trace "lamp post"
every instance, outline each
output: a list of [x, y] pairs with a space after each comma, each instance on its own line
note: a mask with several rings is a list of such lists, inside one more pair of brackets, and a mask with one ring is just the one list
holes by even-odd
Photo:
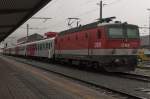
[[146, 9], [149, 11], [149, 48], [150, 46], [150, 9]]

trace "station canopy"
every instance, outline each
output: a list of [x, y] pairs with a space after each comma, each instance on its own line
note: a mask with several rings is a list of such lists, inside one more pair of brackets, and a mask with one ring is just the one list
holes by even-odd
[[0, 42], [2, 41], [13, 32], [20, 26], [24, 23], [30, 18], [43, 7], [51, 1], [52, 0], [1, 0], [0, 3]]

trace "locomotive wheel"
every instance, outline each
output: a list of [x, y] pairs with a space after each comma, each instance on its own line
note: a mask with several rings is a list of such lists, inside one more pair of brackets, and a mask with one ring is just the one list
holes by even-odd
[[99, 70], [100, 69], [99, 64], [98, 62], [93, 62], [92, 64], [92, 68], [95, 68], [93, 69]]

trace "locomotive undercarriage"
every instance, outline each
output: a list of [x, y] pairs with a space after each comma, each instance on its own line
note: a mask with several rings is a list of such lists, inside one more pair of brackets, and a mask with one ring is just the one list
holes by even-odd
[[104, 56], [86, 56], [70, 55], [62, 55], [60, 56], [59, 54], [59, 58], [58, 60], [56, 55], [56, 58], [58, 61], [61, 60], [64, 62], [73, 64], [78, 65], [82, 68], [86, 68], [88, 67], [95, 68], [101, 70], [103, 70], [109, 72], [125, 72], [134, 71], [136, 66], [137, 66], [137, 56], [135, 55], [116, 55], [112, 56], [114, 55], [108, 56], [110, 55]]

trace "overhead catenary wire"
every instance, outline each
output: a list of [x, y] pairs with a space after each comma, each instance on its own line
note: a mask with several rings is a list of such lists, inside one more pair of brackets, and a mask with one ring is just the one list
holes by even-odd
[[121, 1], [123, 0], [115, 0], [110, 3], [106, 4], [107, 5], [113, 5], [120, 2]]
[[[94, 12], [98, 9], [96, 8], [93, 9], [88, 11], [87, 11], [83, 13], [79, 14], [74, 17], [77, 17], [87, 15], [92, 12]], [[57, 19], [58, 22], [54, 24], [50, 25], [49, 26], [49, 27], [53, 27], [58, 26], [56, 25], [62, 22], [63, 21], [59, 19], [59, 22]], [[90, 0], [86, 2], [86, 4], [89, 3]], [[62, 16], [62, 12], [61, 10], [61, 14]], [[59, 12], [57, 11], [56, 11], [57, 13]], [[63, 18], [63, 19], [67, 19], [65, 18]], [[57, 16], [59, 16], [58, 14]], [[92, 0], [92, 2], [93, 2], [93, 1]], [[90, 3], [91, 3], [91, 2], [90, 1]], [[61, 7], [62, 7], [62, 6], [61, 5]], [[60, 8], [60, 7], [59, 6], [59, 8]], [[62, 19], [62, 18], [61, 18], [61, 19]]]
[[[79, 17], [79, 19], [81, 15], [83, 17], [84, 16], [88, 16], [90, 14], [99, 10], [98, 8], [94, 8], [94, 9], [87, 11], [86, 11], [75, 16], [72, 17]], [[57, 22], [54, 24], [49, 25], [49, 27], [54, 27], [58, 25], [60, 22], [62, 25], [62, 20], [66, 19], [66, 17], [62, 18], [64, 17], [61, 16], [61, 19], [58, 20], [57, 18]], [[121, 1], [122, 0], [116, 0], [112, 1], [112, 2], [107, 4], [107, 7], [109, 5], [113, 5]], [[94, 3], [93, 0], [89, 0], [84, 3], [86, 5], [92, 3]], [[52, 4], [54, 4], [59, 0], [55, 0], [55, 3]], [[61, 12], [60, 14], [62, 15], [62, 12], [64, 11], [58, 11]], [[108, 0], [102, 0], [106, 2]], [[60, 8], [64, 7], [62, 6], [58, 7]], [[57, 11], [56, 11], [57, 13], [59, 12]], [[59, 16], [58, 14], [57, 16]], [[56, 20], [55, 18], [54, 20]], [[99, 1], [100, 0], [98, 0], [98, 1]], [[95, 2], [95, 4], [96, 4], [96, 3]], [[78, 7], [77, 8], [78, 10]], [[81, 19], [82, 21], [82, 18]], [[64, 21], [63, 20], [63, 22], [64, 22]], [[42, 25], [43, 25], [43, 24], [42, 23]]]

